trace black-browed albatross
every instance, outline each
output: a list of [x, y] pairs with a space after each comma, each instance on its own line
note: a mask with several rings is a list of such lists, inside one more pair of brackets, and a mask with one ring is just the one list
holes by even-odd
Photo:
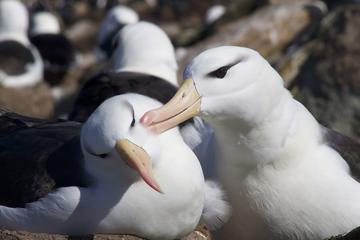
[[53, 109], [53, 101], [49, 87], [43, 81], [43, 63], [40, 55], [36, 48], [31, 44], [27, 36], [28, 24], [28, 13], [26, 8], [20, 1], [14, 0], [4, 0], [0, 2], [0, 104], [8, 107], [15, 111], [25, 114], [40, 117], [51, 117]]
[[120, 5], [113, 7], [109, 10], [101, 23], [97, 42], [98, 46], [97, 53], [97, 57], [99, 61], [107, 60], [111, 58], [113, 51], [113, 39], [120, 29], [129, 24], [133, 24], [139, 21], [139, 17], [137, 13], [129, 7]]
[[65, 34], [62, 33], [60, 23], [56, 16], [49, 12], [44, 11], [35, 13], [32, 17], [32, 21], [30, 33], [30, 41], [39, 51], [44, 62], [44, 79], [52, 86], [59, 85], [65, 78], [68, 71], [75, 62], [75, 50], [72, 44]]
[[77, 234], [109, 233], [130, 234], [149, 239], [178, 239], [190, 233], [197, 225], [203, 210], [205, 198], [205, 185], [201, 167], [195, 155], [183, 141], [178, 129], [173, 129], [160, 135], [154, 135], [138, 122], [141, 115], [152, 108], [160, 106], [159, 101], [137, 94], [125, 94], [108, 99], [95, 110], [82, 127], [79, 140], [80, 123], [70, 122], [52, 122], [24, 117], [4, 110], [0, 111], [0, 162], [2, 166], [0, 177], [0, 228], [27, 231], [79, 235]]
[[[108, 98], [116, 95], [130, 92], [147, 96], [163, 103], [169, 100], [172, 95], [176, 92], [177, 88], [177, 64], [175, 58], [174, 49], [169, 39], [163, 31], [155, 25], [147, 22], [140, 22], [125, 27], [118, 33], [115, 40], [116, 46], [113, 55], [113, 68], [105, 71], [96, 75], [87, 82], [81, 91], [75, 103], [74, 108], [69, 117], [70, 120], [81, 121], [85, 121], [95, 108]], [[213, 176], [216, 166], [215, 142], [211, 126], [197, 117], [181, 126], [180, 131], [185, 141], [194, 152], [200, 161], [206, 178], [208, 179]], [[219, 228], [228, 218], [230, 209], [228, 205], [224, 200], [224, 195], [219, 185], [208, 180], [206, 183], [206, 201], [202, 221], [211, 229]]]
[[27, 36], [28, 24], [28, 14], [27, 10], [23, 4], [16, 0], [4, 0], [0, 2], [0, 52], [1, 50], [0, 59], [0, 85], [7, 87], [15, 87], [32, 86], [42, 80], [43, 76], [43, 63], [37, 50], [29, 41]]
[[[176, 93], [177, 87], [177, 63], [175, 58], [174, 49], [170, 41], [165, 32], [155, 25], [147, 22], [140, 22], [138, 23], [129, 25], [120, 30], [114, 39], [115, 47], [112, 57], [112, 61], [113, 65], [111, 69], [106, 69], [88, 80], [80, 92], [75, 103], [72, 111], [69, 116], [69, 120], [84, 122], [94, 110], [99, 105], [108, 98], [116, 95], [131, 92], [141, 94], [152, 98], [164, 103], [168, 101]], [[181, 126], [181, 131], [185, 141], [194, 151], [201, 162], [206, 177], [212, 177], [216, 166], [214, 150], [215, 146], [212, 127], [198, 117]]]
[[358, 181], [360, 156], [360, 145], [352, 140], [321, 126], [306, 108], [292, 97], [289, 91], [283, 87], [283, 80], [264, 58], [255, 51], [247, 48], [225, 46], [208, 50], [195, 57], [184, 71], [185, 83], [170, 102], [157, 110], [150, 111], [142, 117], [142, 122], [157, 133], [172, 127], [188, 118], [201, 113], [212, 122], [221, 147], [221, 161], [218, 170], [218, 176], [227, 191], [233, 210], [232, 217], [220, 235], [222, 239], [324, 239], [336, 235], [345, 233], [360, 225], [360, 185]]

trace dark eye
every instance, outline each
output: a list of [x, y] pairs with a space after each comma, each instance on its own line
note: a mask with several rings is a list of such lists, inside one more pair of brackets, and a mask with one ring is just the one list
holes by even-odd
[[130, 126], [133, 127], [134, 127], [135, 123], [135, 118], [133, 118], [133, 119]]
[[91, 153], [89, 152], [91, 155], [102, 158], [106, 158], [108, 155], [108, 153], [98, 154]]
[[218, 69], [209, 73], [208, 76], [216, 78], [220, 78], [220, 79], [224, 78], [227, 73], [227, 71], [234, 65], [230, 65], [222, 67], [221, 67]]
[[109, 155], [105, 153], [104, 153], [102, 154], [96, 155], [101, 158], [105, 158]]

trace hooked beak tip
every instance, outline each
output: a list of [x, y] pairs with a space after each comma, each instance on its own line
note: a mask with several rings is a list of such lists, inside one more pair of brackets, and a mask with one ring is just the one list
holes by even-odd
[[150, 112], [146, 112], [141, 118], [140, 121], [144, 126], [148, 126], [150, 125], [152, 121], [151, 122], [149, 115], [148, 117], [149, 113]]
[[143, 174], [140, 173], [141, 176], [146, 183], [153, 189], [158, 192], [162, 194], [164, 193], [161, 188], [157, 181], [155, 180], [153, 176], [151, 176], [152, 174], [151, 175]]

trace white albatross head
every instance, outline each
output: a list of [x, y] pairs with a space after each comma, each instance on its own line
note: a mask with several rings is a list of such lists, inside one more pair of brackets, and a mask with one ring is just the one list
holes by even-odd
[[2, 0], [0, 3], [0, 35], [5, 33], [8, 34], [15, 34], [22, 35], [26, 36], [28, 30], [29, 20], [29, 16], [28, 12], [26, 8], [21, 1], [13, 0]]
[[58, 18], [53, 14], [49, 12], [38, 12], [33, 16], [32, 20], [31, 35], [48, 34], [58, 34], [62, 31], [61, 30], [60, 24]]
[[100, 29], [98, 42], [101, 44], [105, 39], [109, 37], [109, 35], [115, 34], [119, 29], [120, 28], [128, 24], [133, 24], [139, 21], [139, 17], [137, 13], [133, 10], [132, 9], [125, 6], [116, 6], [109, 10], [109, 11], [106, 15], [101, 25]]
[[157, 136], [153, 134], [139, 122], [141, 115], [148, 110], [161, 105], [159, 102], [150, 98], [136, 94], [126, 94], [113, 97], [105, 101], [96, 109], [83, 126], [81, 133], [81, 144], [87, 165], [94, 171], [99, 174], [105, 174], [111, 177], [111, 175], [124, 177], [125, 176], [129, 177], [129, 182], [138, 180], [137, 174], [152, 188], [158, 192], [162, 191], [154, 175], [154, 168], [161, 159], [159, 155], [161, 148], [161, 144], [158, 139], [161, 135]]
[[152, 23], [144, 22], [141, 22], [125, 26], [117, 35], [114, 40], [115, 46], [115, 50], [112, 57], [114, 62], [113, 68], [120, 72], [123, 71], [137, 72], [152, 75], [161, 78], [176, 86], [178, 85], [176, 76], [178, 67], [177, 65], [174, 48], [170, 40], [164, 31]]
[[149, 127], [155, 132], [162, 132], [192, 117], [201, 113], [217, 119], [227, 119], [235, 118], [248, 124], [255, 124], [263, 119], [266, 115], [274, 102], [268, 100], [272, 95], [275, 102], [283, 86], [281, 77], [277, 73], [260, 54], [253, 50], [247, 48], [230, 46], [224, 46], [205, 51], [193, 59], [193, 60], [186, 68], [184, 72], [184, 77], [185, 81], [174, 97], [166, 104], [162, 107], [148, 112], [142, 117], [141, 121], [144, 125]]
[[218, 4], [220, 5], [216, 5], [212, 6], [207, 10], [205, 18], [205, 23], [209, 25], [214, 23], [218, 20], [224, 15], [226, 11], [226, 7], [222, 5]]
[[129, 24], [133, 24], [139, 21], [139, 16], [135, 11], [128, 7], [119, 5], [114, 7], [109, 10], [101, 24], [99, 30], [97, 42], [100, 49], [106, 54], [110, 57], [111, 51], [111, 46], [112, 40], [118, 31], [125, 26]]

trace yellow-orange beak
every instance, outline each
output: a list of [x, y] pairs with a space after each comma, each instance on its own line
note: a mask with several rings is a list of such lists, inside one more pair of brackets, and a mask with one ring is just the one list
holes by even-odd
[[122, 139], [117, 141], [115, 147], [117, 151], [128, 164], [139, 173], [142, 178], [148, 185], [159, 193], [163, 193], [159, 185], [155, 179], [153, 174], [152, 167], [150, 161], [150, 157], [145, 150], [137, 145], [126, 139]]
[[186, 79], [181, 87], [170, 101], [161, 107], [147, 112], [143, 115], [141, 119], [141, 123], [146, 126], [152, 131], [156, 133], [161, 133], [169, 129], [174, 127], [183, 122], [199, 114], [200, 113], [201, 97], [197, 91], [194, 84], [192, 78]]

